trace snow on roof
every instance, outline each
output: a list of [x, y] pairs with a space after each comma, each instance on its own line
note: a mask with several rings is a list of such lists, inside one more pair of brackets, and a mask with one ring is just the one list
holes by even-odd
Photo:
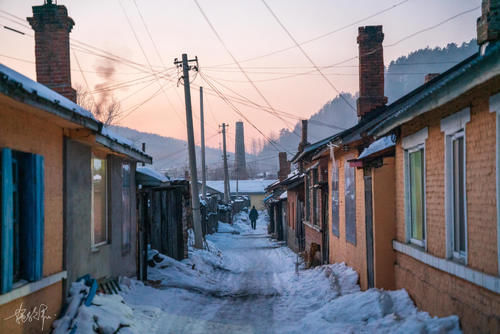
[[[92, 113], [65, 97], [44, 85], [31, 79], [12, 69], [0, 63], [0, 73], [7, 77], [8, 81], [13, 81], [21, 85], [24, 90], [31, 94], [35, 94], [44, 99], [52, 103], [54, 103], [68, 110], [75, 112], [80, 115], [91, 119], [97, 122], [102, 123], [95, 119]], [[114, 133], [106, 127], [104, 125], [101, 130], [102, 135], [122, 145], [126, 145], [139, 152], [143, 153], [133, 142]]]
[[137, 150], [140, 150], [132, 141], [115, 133], [107, 127], [105, 126], [104, 125], [101, 131], [101, 134], [121, 144], [127, 145]]
[[[260, 193], [265, 194], [265, 188], [276, 180], [257, 179], [252, 180], [238, 180], [238, 193]], [[216, 190], [222, 193], [224, 192], [224, 181], [207, 181], [207, 186]], [[236, 193], [236, 180], [230, 180], [230, 193]]]
[[88, 111], [72, 101], [49, 88], [44, 85], [33, 80], [17, 72], [2, 64], [0, 64], [0, 73], [8, 77], [9, 80], [14, 81], [22, 85], [22, 88], [28, 92], [33, 94], [33, 93], [53, 103], [56, 103], [65, 108], [73, 111], [81, 115], [95, 120], [92, 114]]
[[149, 167], [137, 167], [136, 172], [149, 176], [158, 180], [161, 182], [168, 182], [169, 180], [167, 177], [155, 170]]
[[395, 139], [392, 135], [388, 135], [377, 140], [371, 144], [365, 149], [363, 151], [359, 157], [357, 158], [360, 159], [364, 158], [388, 148], [395, 146]]
[[287, 191], [283, 192], [280, 196], [279, 199], [287, 199]]

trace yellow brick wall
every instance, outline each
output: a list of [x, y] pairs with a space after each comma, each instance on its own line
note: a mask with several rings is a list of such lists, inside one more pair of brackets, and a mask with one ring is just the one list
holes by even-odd
[[[43, 276], [48, 276], [63, 271], [62, 261], [63, 253], [63, 129], [54, 123], [53, 119], [40, 118], [40, 114], [36, 110], [25, 105], [11, 100], [0, 94], [0, 147], [6, 147], [16, 150], [38, 154], [44, 156], [45, 182], [44, 257]], [[0, 333], [41, 333], [41, 322], [35, 321], [19, 325], [13, 320], [3, 320], [12, 315], [22, 302], [24, 308], [30, 310], [41, 304], [47, 304], [51, 319], [46, 321], [44, 327], [47, 334], [51, 324], [59, 313], [62, 301], [62, 281], [27, 296], [15, 300], [7, 304], [0, 305]]]
[[[468, 267], [498, 277], [497, 242], [496, 181], [495, 151], [496, 137], [496, 115], [489, 112], [488, 99], [499, 91], [500, 79], [496, 79], [465, 94], [452, 102], [424, 114], [401, 126], [401, 138], [409, 135], [427, 126], [429, 135], [426, 141], [426, 219], [428, 252], [433, 255], [444, 258], [446, 253], [444, 194], [444, 135], [439, 127], [441, 119], [470, 106], [470, 121], [466, 126], [466, 166]], [[395, 269], [396, 288], [405, 288], [419, 308], [438, 316], [458, 315], [465, 332], [475, 333], [477, 332], [492, 333], [500, 331], [500, 295], [428, 266], [404, 254], [397, 253]], [[399, 138], [396, 149], [396, 239], [405, 242], [404, 183], [403, 149]]]

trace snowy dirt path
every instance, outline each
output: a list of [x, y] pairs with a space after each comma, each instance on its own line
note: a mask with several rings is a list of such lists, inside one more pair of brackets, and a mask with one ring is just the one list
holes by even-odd
[[224, 256], [224, 268], [216, 269], [213, 273], [213, 279], [216, 283], [215, 290], [210, 293], [213, 299], [208, 307], [194, 309], [189, 300], [184, 306], [181, 300], [177, 305], [191, 315], [189, 319], [173, 317], [169, 314], [159, 318], [158, 333], [162, 333], [166, 330], [173, 333], [191, 333], [199, 331], [205, 333], [263, 333], [274, 332], [274, 307], [277, 300], [284, 289], [279, 273], [293, 271], [295, 267], [294, 256], [288, 249], [275, 242], [271, 241], [267, 233], [267, 223], [265, 219], [259, 219], [256, 231], [249, 230], [237, 235], [221, 233], [211, 236], [210, 240], [216, 244]]
[[343, 263], [321, 266], [313, 269], [296, 271], [297, 255], [281, 243], [271, 240], [267, 233], [268, 216], [261, 212], [256, 231], [252, 230], [246, 214], [236, 215], [234, 225], [219, 224], [219, 233], [207, 236], [207, 250], [190, 250], [190, 258], [180, 262], [163, 256], [158, 264], [148, 271], [149, 282], [145, 285], [135, 280], [125, 280], [121, 283], [124, 288], [123, 299], [133, 312], [134, 322], [141, 322], [137, 330], [130, 333], [350, 333], [377, 333], [400, 332], [436, 333], [459, 332], [458, 317], [435, 318], [417, 310], [405, 290], [387, 291], [372, 289], [363, 292], [359, 291], [357, 274]]

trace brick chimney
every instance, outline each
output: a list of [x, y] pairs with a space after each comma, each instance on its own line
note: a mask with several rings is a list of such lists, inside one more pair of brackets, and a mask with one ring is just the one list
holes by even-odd
[[279, 152], [279, 166], [278, 177], [279, 181], [282, 181], [286, 179], [290, 173], [290, 169], [291, 169], [290, 163], [287, 159], [287, 153], [285, 152]]
[[307, 145], [309, 144], [307, 139], [308, 135], [307, 133], [308, 129], [308, 121], [306, 120], [302, 120], [302, 131], [301, 142], [299, 143], [298, 150], [300, 152], [302, 152]]
[[362, 118], [373, 109], [387, 104], [387, 97], [384, 96], [384, 69], [383, 48], [382, 43], [384, 39], [384, 35], [382, 31], [382, 26], [366, 26], [358, 28], [358, 36], [357, 41], [359, 45], [359, 97], [357, 101], [357, 107], [358, 117]]
[[35, 32], [35, 49], [37, 81], [43, 84], [76, 103], [76, 92], [71, 86], [70, 53], [69, 35], [75, 22], [69, 17], [65, 6], [53, 4], [51, 0], [46, 0], [44, 5], [36, 6], [32, 7], [34, 17], [26, 18]]
[[482, 0], [482, 15], [478, 18], [477, 23], [477, 41], [479, 45], [483, 45], [487, 42], [492, 42], [500, 40], [500, 0]]
[[440, 73], [427, 73], [429, 74], [425, 75], [425, 83], [429, 82], [431, 80], [440, 75]]

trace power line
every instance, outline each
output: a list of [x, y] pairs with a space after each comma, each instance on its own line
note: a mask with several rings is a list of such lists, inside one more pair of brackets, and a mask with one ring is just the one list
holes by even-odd
[[[161, 64], [165, 69], [166, 67], [163, 58], [160, 53], [156, 43], [153, 38], [149, 28], [148, 27], [147, 23], [142, 14], [136, 0], [133, 0], [133, 1], [138, 13], [144, 27], [151, 42], [152, 43], [158, 58], [159, 58]], [[182, 99], [177, 91], [178, 90], [174, 90], [175, 93], [179, 100], [180, 100], [181, 104], [183, 103]], [[193, 78], [193, 82], [194, 81], [196, 77], [196, 73], [195, 72], [195, 77]], [[175, 111], [178, 115], [178, 112], [175, 108]], [[186, 123], [182, 120], [184, 125]]]
[[[276, 117], [280, 119], [287, 124], [287, 121], [286, 121], [274, 111], [274, 109], [270, 103], [260, 90], [251, 79], [239, 63], [235, 56], [234, 56], [220, 36], [208, 17], [203, 10], [198, 1], [199, 0], [194, 0], [195, 3], [209, 26], [219, 41], [226, 51], [237, 65], [241, 72], [252, 86], [256, 90], [259, 95], [265, 102], [275, 115]], [[293, 132], [297, 137], [301, 137], [294, 132]]]
[[131, 29], [136, 40], [143, 54], [150, 69], [158, 83], [164, 95], [171, 107], [174, 112], [177, 116], [183, 125], [185, 122], [182, 117], [181, 117], [168, 96], [163, 89], [163, 87], [161, 84], [159, 79], [154, 72], [153, 67], [143, 47], [137, 34], [129, 17], [126, 12], [125, 8], [124, 8], [122, 3], [121, 0], [117, 0], [122, 10], [130, 28]]
[[280, 151], [280, 149], [277, 145], [279, 144], [275, 143], [270, 139], [252, 122], [235, 106], [226, 98], [225, 97], [210, 81], [205, 78], [204, 77], [202, 73], [200, 73], [200, 74], [211, 88], [215, 91], [216, 91], [220, 98], [234, 110], [238, 115], [244, 119], [255, 129], [274, 147], [277, 151]]
[[350, 103], [340, 92], [332, 82], [325, 76], [321, 70], [315, 63], [293, 36], [290, 32], [283, 24], [274, 12], [269, 6], [265, 0], [262, 0], [263, 3], [268, 10], [278, 23], [283, 29], [303, 54], [321, 75], [329, 85], [344, 101], [352, 110], [356, 111], [356, 108], [352, 105]]
[[[299, 43], [301, 45], [307, 44], [337, 33], [350, 27], [377, 16], [387, 12], [397, 7], [402, 5], [411, 0], [403, 0], [391, 6], [365, 17], [343, 26], [328, 32]], [[241, 63], [253, 61], [258, 59], [268, 57], [280, 53], [293, 49], [297, 47], [297, 45], [293, 45], [288, 47], [276, 50], [263, 55], [253, 57], [245, 59], [240, 61]], [[234, 64], [223, 64], [214, 66], [219, 66], [232, 65]]]

